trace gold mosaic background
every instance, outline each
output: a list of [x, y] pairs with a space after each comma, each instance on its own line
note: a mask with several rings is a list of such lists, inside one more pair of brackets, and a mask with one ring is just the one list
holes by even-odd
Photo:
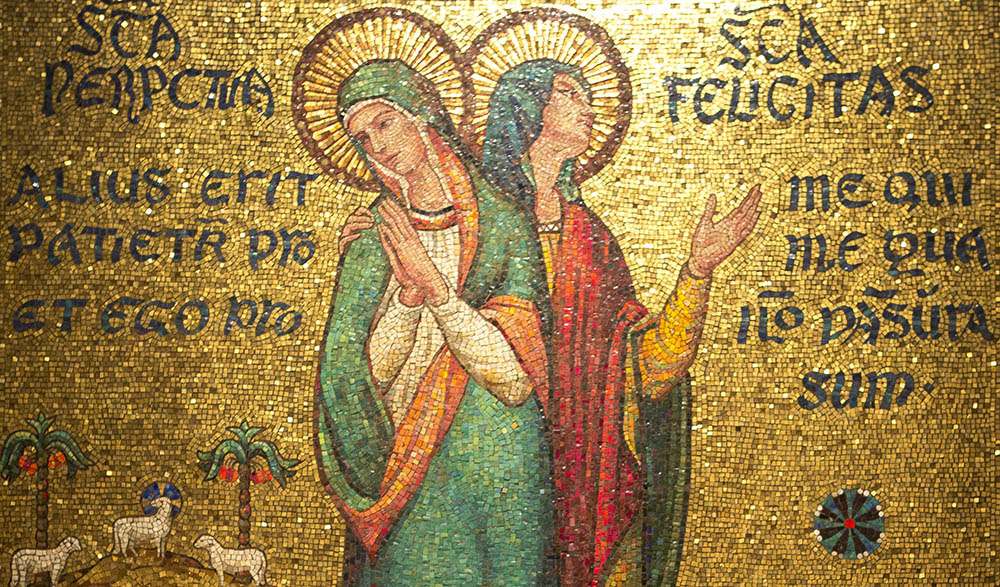
[[[693, 472], [681, 585], [820, 585], [987, 584], [996, 576], [998, 423], [996, 345], [968, 332], [957, 341], [884, 340], [819, 346], [819, 307], [861, 302], [864, 287], [900, 288], [899, 303], [916, 304], [916, 288], [941, 284], [932, 303], [981, 303], [993, 332], [997, 332], [997, 125], [998, 9], [994, 2], [791, 2], [785, 28], [767, 34], [793, 57], [781, 65], [750, 64], [743, 73], [718, 63], [723, 56], [739, 56], [718, 32], [738, 3], [684, 1], [655, 4], [580, 2], [574, 10], [606, 28], [631, 70], [634, 98], [631, 128], [613, 161], [583, 186], [584, 197], [620, 240], [644, 304], [661, 306], [689, 249], [690, 236], [708, 193], [723, 193], [727, 210], [754, 183], [763, 182], [765, 211], [749, 242], [717, 271], [703, 343], [694, 369]], [[294, 182], [283, 183], [274, 206], [264, 205], [264, 179], [253, 182], [246, 203], [213, 208], [200, 203], [200, 182], [210, 169], [321, 172], [296, 135], [290, 104], [293, 72], [301, 50], [331, 19], [377, 3], [163, 1], [158, 7], [176, 28], [184, 47], [177, 62], [160, 62], [168, 75], [185, 67], [262, 71], [275, 96], [275, 113], [267, 120], [248, 108], [176, 110], [160, 94], [135, 126], [103, 105], [84, 110], [68, 105], [73, 87], [50, 118], [40, 115], [45, 62], [68, 58], [81, 75], [98, 64], [114, 68], [123, 62], [106, 46], [93, 58], [66, 51], [86, 38], [75, 23], [82, 1], [8, 2], [2, 12], [0, 207], [4, 226], [35, 221], [50, 238], [65, 222], [118, 228], [126, 237], [139, 228], [201, 228], [194, 217], [227, 218], [228, 262], [192, 261], [193, 240], [186, 241], [182, 263], [170, 262], [168, 240], [155, 240], [148, 250], [164, 254], [154, 263], [93, 261], [92, 238], [77, 234], [83, 263], [48, 264], [43, 248], [3, 268], [0, 429], [5, 435], [42, 409], [79, 440], [98, 464], [68, 480], [60, 469], [51, 481], [50, 544], [72, 533], [84, 547], [70, 559], [69, 570], [89, 566], [110, 549], [111, 524], [116, 517], [137, 514], [138, 495], [151, 480], [168, 479], [184, 493], [184, 511], [175, 522], [169, 549], [203, 559], [191, 542], [204, 531], [231, 545], [236, 535], [236, 485], [203, 481], [196, 452], [211, 448], [245, 417], [305, 465], [283, 491], [274, 482], [254, 486], [252, 541], [268, 553], [270, 585], [328, 585], [336, 582], [344, 527], [320, 485], [312, 453], [312, 395], [321, 338], [337, 266], [336, 236], [347, 213], [370, 198], [324, 175], [309, 185], [305, 207], [294, 205]], [[680, 104], [681, 123], [670, 124], [664, 76], [736, 78], [769, 80], [780, 73], [815, 84], [818, 97], [811, 120], [698, 123], [688, 102]], [[9, 206], [25, 163], [38, 170], [46, 196], [53, 197], [53, 168], [64, 165], [71, 192], [86, 195], [90, 171], [170, 168], [171, 197], [158, 205], [56, 203], [44, 211], [30, 198]], [[844, 561], [826, 554], [812, 536], [812, 510], [833, 490], [853, 487], [871, 489], [886, 511], [886, 538], [870, 560]], [[804, 410], [796, 404], [804, 372], [907, 370], [919, 383], [908, 404], [884, 410]], [[922, 263], [927, 276], [898, 281], [887, 274], [880, 236], [887, 230], [921, 232], [935, 227], [960, 233], [982, 226], [993, 264], [987, 272], [974, 263]], [[122, 295], [171, 301], [205, 300], [213, 312], [207, 327], [197, 335], [139, 336], [127, 328], [112, 336], [95, 327], [102, 306]], [[973, 173], [972, 207], [889, 206], [880, 197], [887, 171]], [[870, 235], [853, 258], [865, 263], [855, 272], [785, 272], [786, 234], [840, 234], [853, 229]], [[865, 191], [878, 205], [858, 210], [788, 212], [790, 176], [866, 173]], [[784, 344], [736, 343], [742, 305], [755, 307], [764, 289], [793, 290], [808, 319]], [[854, 113], [871, 66], [878, 64], [895, 85], [907, 65], [922, 65], [936, 104], [924, 114], [905, 113], [915, 94], [903, 91], [891, 116]], [[278, 299], [303, 312], [302, 326], [291, 335], [221, 334], [228, 298]], [[490, 22], [523, 7], [522, 3], [472, 2], [410, 2], [404, 6], [440, 24], [462, 49]], [[318, 250], [307, 266], [278, 267], [273, 256], [252, 272], [239, 234], [255, 228], [313, 230]], [[0, 576], [5, 578], [12, 551], [34, 543], [34, 485], [28, 477], [0, 487]], [[808, 70], [794, 59], [798, 12], [811, 18], [841, 64], [823, 62], [814, 48]], [[28, 299], [46, 299], [44, 330], [18, 334], [10, 325], [15, 309]], [[822, 73], [860, 71], [865, 75], [844, 90], [847, 114], [835, 119]], [[88, 298], [69, 335], [59, 330], [53, 298]], [[756, 56], [755, 28], [748, 28], [749, 46]], [[728, 105], [728, 88], [716, 101]], [[929, 395], [918, 386], [933, 381]]]

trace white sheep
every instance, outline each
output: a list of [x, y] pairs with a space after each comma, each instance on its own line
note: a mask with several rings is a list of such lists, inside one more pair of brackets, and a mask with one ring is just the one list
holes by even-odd
[[266, 556], [261, 550], [253, 548], [241, 549], [233, 549], [225, 548], [213, 537], [207, 534], [199, 537], [194, 543], [195, 548], [204, 549], [208, 551], [211, 567], [217, 572], [220, 586], [224, 584], [224, 574], [228, 572], [234, 574], [244, 570], [249, 572], [255, 586], [266, 585], [265, 573], [266, 569]]
[[171, 529], [172, 513], [172, 504], [169, 497], [160, 497], [151, 501], [150, 505], [155, 509], [154, 513], [147, 516], [118, 518], [113, 525], [113, 548], [111, 554], [125, 556], [130, 548], [134, 555], [138, 556], [134, 546], [139, 542], [150, 540], [156, 541], [157, 557], [162, 559], [165, 555], [167, 539]]
[[50, 582], [51, 586], [57, 586], [62, 572], [65, 568], [67, 560], [71, 553], [81, 551], [81, 545], [75, 537], [66, 537], [55, 549], [19, 549], [13, 555], [11, 562], [11, 574], [10, 587], [26, 587], [36, 574], [48, 572], [50, 576]]

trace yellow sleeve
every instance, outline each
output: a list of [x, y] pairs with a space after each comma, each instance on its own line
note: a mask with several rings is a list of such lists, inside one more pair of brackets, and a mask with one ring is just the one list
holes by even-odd
[[637, 344], [631, 349], [636, 355], [642, 387], [645, 396], [655, 399], [662, 397], [685, 375], [694, 359], [703, 329], [710, 287], [710, 278], [700, 279], [693, 276], [685, 264], [682, 268], [675, 289], [666, 302], [662, 312], [652, 319], [656, 324], [646, 321], [637, 339]]
[[542, 232], [538, 234], [542, 248], [543, 258], [546, 268], [546, 274], [549, 294], [554, 295], [554, 288], [555, 268], [554, 261], [561, 253], [560, 234], [553, 232]]

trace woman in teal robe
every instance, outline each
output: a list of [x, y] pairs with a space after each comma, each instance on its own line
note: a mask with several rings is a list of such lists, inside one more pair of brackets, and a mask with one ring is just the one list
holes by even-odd
[[[545, 407], [554, 455], [556, 535], [560, 581], [564, 587], [627, 585], [673, 585], [677, 578], [683, 543], [691, 462], [691, 390], [688, 373], [701, 337], [713, 268], [745, 238], [756, 220], [759, 191], [752, 193], [737, 210], [719, 222], [713, 223], [714, 197], [695, 231], [692, 252], [661, 312], [651, 315], [638, 301], [629, 270], [615, 236], [584, 202], [572, 173], [578, 156], [587, 148], [594, 118], [589, 87], [579, 67], [545, 58], [522, 63], [502, 75], [492, 95], [484, 142], [483, 170], [494, 184], [534, 209], [546, 267], [554, 320], [549, 350], [552, 379]], [[542, 171], [546, 172], [550, 184], [542, 186]]]
[[[342, 83], [337, 106], [343, 123], [363, 102], [376, 100], [406, 114], [421, 130], [427, 160], [454, 201], [454, 208], [422, 218], [408, 205], [404, 187], [363, 149], [360, 137], [350, 137], [382, 184], [381, 193], [371, 207], [375, 223], [386, 223], [383, 203], [395, 202], [409, 213], [424, 243], [429, 231], [457, 227], [459, 253], [457, 279], [448, 302], [475, 318], [447, 326], [447, 317], [434, 315], [446, 339], [414, 387], [402, 390], [413, 399], [390, 407], [387, 399], [400, 383], [374, 374], [375, 349], [369, 347], [380, 321], [392, 312], [394, 271], [377, 227], [363, 229], [342, 255], [324, 339], [315, 396], [315, 445], [321, 480], [348, 526], [348, 546], [345, 550], [346, 583], [360, 585], [537, 585], [549, 583], [553, 528], [551, 462], [542, 407], [549, 383], [544, 341], [550, 319], [542, 255], [528, 212], [487, 183], [457, 142], [454, 128], [432, 83], [398, 60], [378, 60], [363, 65]], [[460, 347], [480, 334], [460, 331], [479, 318], [510, 346], [499, 350], [516, 355], [515, 366], [531, 381], [528, 397], [505, 402], [475, 370], [476, 358]]]

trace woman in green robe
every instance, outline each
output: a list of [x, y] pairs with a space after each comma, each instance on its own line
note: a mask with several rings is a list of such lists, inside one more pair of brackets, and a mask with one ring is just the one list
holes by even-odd
[[540, 246], [526, 210], [488, 185], [463, 151], [433, 84], [399, 60], [375, 60], [360, 67], [341, 84], [337, 106], [343, 126], [383, 187], [371, 208], [371, 227], [359, 230], [343, 253], [325, 335], [315, 398], [315, 442], [321, 480], [348, 525], [351, 548], [346, 548], [347, 583], [361, 585], [537, 585], [551, 582], [552, 524], [551, 455], [545, 438], [543, 409], [549, 384], [545, 348], [550, 309]]

